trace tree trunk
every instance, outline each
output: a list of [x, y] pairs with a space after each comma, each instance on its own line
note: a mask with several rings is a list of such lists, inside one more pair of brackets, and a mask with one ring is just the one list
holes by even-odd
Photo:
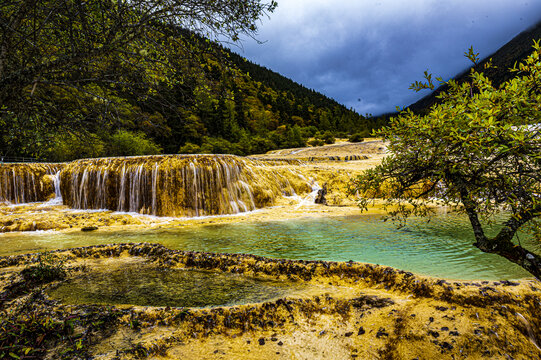
[[537, 216], [541, 210], [541, 204], [530, 209], [525, 209], [518, 213], [512, 215], [510, 219], [506, 222], [496, 237], [476, 246], [483, 251], [495, 253], [519, 265], [536, 277], [537, 279], [541, 279], [541, 256], [537, 255], [518, 245], [513, 244], [512, 240], [519, 228]]
[[475, 245], [481, 250], [488, 253], [494, 253], [499, 255], [520, 266], [537, 278], [539, 280], [541, 280], [541, 258], [538, 254], [533, 253], [522, 247], [514, 244], [510, 241], [506, 242], [500, 242], [494, 240], [498, 238], [497, 237], [488, 242], [489, 246], [488, 247], [484, 244], [476, 243]]
[[541, 281], [541, 256], [537, 255], [518, 245], [512, 243], [513, 238], [520, 227], [535, 217], [541, 210], [541, 206], [526, 210], [512, 216], [505, 224], [496, 237], [490, 239], [486, 237], [476, 211], [476, 207], [469, 197], [466, 189], [461, 189], [461, 199], [467, 213], [474, 232], [476, 241], [475, 246], [484, 252], [497, 254], [520, 266]]

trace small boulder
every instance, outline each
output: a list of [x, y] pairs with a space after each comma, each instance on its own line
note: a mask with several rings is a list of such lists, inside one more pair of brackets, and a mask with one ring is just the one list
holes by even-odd
[[96, 226], [89, 226], [81, 228], [81, 231], [86, 232], [88, 232], [98, 230], [98, 227]]
[[315, 201], [316, 204], [320, 204], [327, 205], [326, 197], [327, 193], [327, 184], [324, 184], [322, 188], [323, 189], [319, 189], [316, 196]]

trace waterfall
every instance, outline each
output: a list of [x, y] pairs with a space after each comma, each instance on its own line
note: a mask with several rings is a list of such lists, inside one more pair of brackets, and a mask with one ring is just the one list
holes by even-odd
[[56, 197], [60, 194], [57, 190], [60, 186], [56, 182], [57, 175], [64, 165], [60, 164], [35, 163], [29, 164], [24, 164], [0, 164], [0, 202], [6, 202], [15, 204], [45, 201], [51, 198]]
[[44, 202], [44, 206], [57, 205], [62, 205], [62, 199], [60, 187], [60, 175], [61, 171], [59, 169], [54, 175], [50, 175], [52, 182], [54, 191], [53, 194], [45, 204]]
[[54, 190], [55, 198], [57, 199], [61, 199], [60, 182], [60, 171], [57, 171], [53, 179]]
[[230, 214], [254, 210], [266, 206], [272, 205], [278, 196], [310, 192], [310, 185], [299, 175], [280, 165], [229, 155], [165, 155], [117, 158], [84, 159], [67, 164], [60, 174], [60, 184], [61, 194], [64, 204], [76, 209], [108, 209], [116, 211], [131, 212], [161, 216], [196, 216]]
[[312, 178], [310, 182], [311, 190], [309, 194], [308, 194], [304, 197], [299, 197], [299, 203], [296, 208], [297, 209], [301, 208], [303, 206], [310, 205], [314, 204], [319, 191], [320, 190], [322, 189], [315, 179]]

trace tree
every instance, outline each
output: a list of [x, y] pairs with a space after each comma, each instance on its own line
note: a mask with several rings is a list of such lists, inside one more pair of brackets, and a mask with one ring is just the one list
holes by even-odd
[[93, 0], [89, 1], [27, 0], [5, 0], [0, 5], [0, 153], [4, 153], [19, 143], [26, 137], [29, 141], [55, 130], [85, 128], [85, 121], [94, 121], [74, 111], [68, 111], [58, 104], [59, 94], [66, 94], [74, 104], [87, 107], [93, 104], [104, 111], [101, 116], [108, 122], [114, 115], [113, 104], [107, 96], [88, 84], [123, 90], [143, 98], [156, 93], [156, 85], [167, 82], [167, 76], [172, 70], [171, 62], [177, 61], [172, 53], [165, 50], [172, 46], [186, 46], [174, 39], [182, 27], [205, 35], [214, 34], [222, 35], [236, 41], [241, 34], [253, 35], [257, 29], [256, 23], [260, 17], [273, 11], [277, 4], [273, 1], [266, 3], [261, 0], [134, 0], [129, 1]]
[[[381, 164], [353, 180], [350, 192], [362, 195], [359, 205], [365, 209], [372, 198], [383, 194], [387, 198], [386, 205], [389, 214], [396, 218], [404, 219], [411, 215], [428, 215], [433, 202], [427, 196], [437, 194], [443, 204], [454, 206], [467, 214], [473, 229], [476, 247], [485, 252], [498, 254], [521, 266], [539, 279], [541, 275], [541, 256], [513, 243], [513, 239], [519, 229], [536, 229], [541, 213], [541, 48], [538, 41], [534, 43], [534, 51], [524, 62], [510, 70], [518, 75], [496, 89], [488, 78], [472, 69], [468, 81], [460, 84], [452, 80], [445, 82], [450, 89], [439, 96], [442, 102], [431, 107], [425, 116], [417, 115], [409, 110], [402, 111], [397, 118], [392, 118], [389, 125], [377, 131], [377, 135], [386, 138], [390, 153]], [[487, 237], [481, 220], [490, 219], [492, 215], [502, 212], [509, 215], [497, 235], [492, 238]], [[415, 89], [434, 88], [431, 75], [425, 72], [426, 82], [417, 82], [411, 86]], [[471, 49], [466, 55], [474, 62], [478, 62], [478, 55]], [[540, 231], [535, 234], [540, 240]]]

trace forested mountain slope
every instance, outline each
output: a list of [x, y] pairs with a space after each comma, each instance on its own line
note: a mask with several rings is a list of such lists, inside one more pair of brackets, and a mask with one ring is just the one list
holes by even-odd
[[[510, 41], [504, 45], [493, 54], [478, 63], [474, 68], [477, 72], [482, 72], [492, 80], [496, 87], [513, 77], [517, 74], [509, 71], [515, 64], [520, 62], [533, 52], [532, 47], [533, 41], [541, 39], [541, 22], [531, 28], [519, 34]], [[435, 97], [441, 92], [447, 90], [447, 86], [443, 85], [433, 92], [414, 103], [409, 106], [411, 110], [417, 113], [422, 113], [439, 100]], [[468, 69], [454, 77], [459, 83], [467, 81], [471, 69]], [[485, 69], [485, 64], [492, 58], [493, 67]]]
[[[53, 161], [63, 161], [85, 157], [118, 156], [164, 153], [229, 153], [241, 155], [266, 152], [273, 149], [304, 146], [308, 137], [367, 133], [380, 125], [374, 120], [366, 119], [355, 112], [320, 94], [269, 70], [249, 62], [220, 45], [190, 31], [164, 25], [142, 40], [126, 45], [128, 49], [119, 56], [105, 56], [65, 73], [54, 75], [61, 78], [54, 82], [37, 81], [21, 90], [21, 96], [12, 99], [15, 110], [4, 111], [1, 121], [5, 124], [0, 130], [0, 156], [30, 156]], [[62, 85], [68, 82], [77, 84], [68, 88]]]

